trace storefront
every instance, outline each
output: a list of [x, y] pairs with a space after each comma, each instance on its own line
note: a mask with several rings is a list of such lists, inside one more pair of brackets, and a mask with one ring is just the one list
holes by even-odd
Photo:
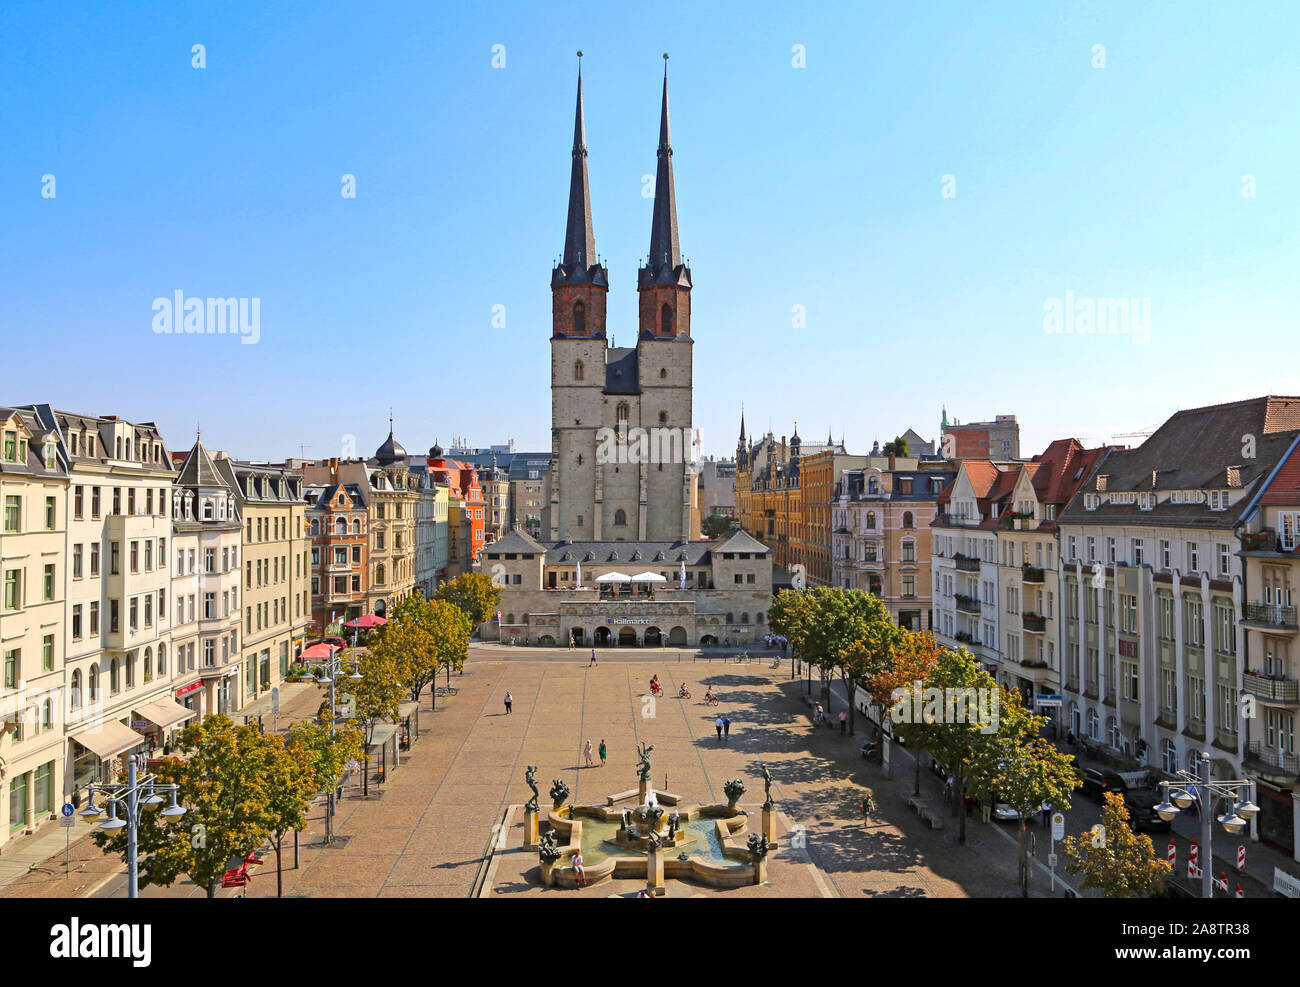
[[1295, 801], [1290, 790], [1279, 789], [1257, 779], [1257, 800], [1260, 810], [1256, 818], [1259, 838], [1267, 845], [1294, 858], [1296, 851]]
[[140, 718], [131, 725], [143, 734], [148, 744], [151, 756], [156, 750], [161, 749], [168, 754], [175, 746], [176, 735], [182, 724], [194, 718], [195, 712], [167, 698], [162, 698], [135, 708], [135, 715]]
[[72, 789], [78, 790], [93, 782], [116, 782], [114, 761], [147, 745], [146, 738], [119, 721], [106, 721], [96, 727], [85, 730], [73, 736], [71, 752], [72, 766]]
[[176, 701], [198, 718], [203, 715], [203, 701], [204, 695], [202, 691], [203, 685], [202, 681], [196, 681], [177, 690], [175, 694]]

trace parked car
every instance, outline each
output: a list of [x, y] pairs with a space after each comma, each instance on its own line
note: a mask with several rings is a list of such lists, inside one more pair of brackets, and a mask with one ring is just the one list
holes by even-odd
[[1100, 805], [1104, 800], [1104, 793], [1109, 792], [1125, 793], [1127, 789], [1123, 779], [1119, 775], [1112, 772], [1105, 772], [1089, 768], [1085, 768], [1080, 770], [1081, 780], [1078, 788]]
[[1170, 832], [1171, 823], [1162, 819], [1154, 808], [1162, 799], [1150, 790], [1132, 790], [1125, 794], [1125, 805], [1128, 810], [1132, 829], [1136, 832]]
[[[1016, 810], [1005, 803], [997, 800], [995, 795], [992, 813], [994, 819], [1001, 822], [1013, 822], [1018, 821], [1019, 815]], [[1031, 815], [1026, 822], [1032, 822], [1041, 819], [1041, 811], [1047, 807], [1045, 803], [1040, 807], [1039, 812]]]

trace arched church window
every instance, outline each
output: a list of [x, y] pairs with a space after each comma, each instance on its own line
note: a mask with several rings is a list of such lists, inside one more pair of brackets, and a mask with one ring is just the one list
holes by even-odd
[[661, 379], [665, 379], [667, 377], [667, 373], [666, 368], [661, 368], [659, 375]]
[[615, 511], [614, 522], [615, 526], [626, 526], [626, 512], [621, 508]]
[[661, 313], [661, 331], [664, 336], [673, 335], [673, 312], [670, 306], [666, 303], [662, 306]]
[[584, 366], [583, 361], [579, 360], [575, 362], [574, 369], [574, 379], [580, 381], [584, 379]]
[[575, 334], [580, 335], [585, 334], [585, 307], [581, 301], [574, 304], [573, 313], [573, 326]]
[[630, 408], [627, 402], [621, 402], [617, 405], [616, 416], [618, 421], [622, 422], [626, 422], [629, 417]]

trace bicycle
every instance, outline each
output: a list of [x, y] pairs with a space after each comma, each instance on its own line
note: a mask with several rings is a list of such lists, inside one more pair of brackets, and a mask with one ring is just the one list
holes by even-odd
[[692, 699], [692, 694], [690, 690], [683, 688], [679, 690], [677, 697], [681, 699]]
[[705, 706], [716, 706], [720, 703], [718, 696], [714, 694], [706, 694], [704, 700]]
[[772, 661], [769, 667], [772, 669], [777, 669], [781, 667], [782, 662], [779, 657]]

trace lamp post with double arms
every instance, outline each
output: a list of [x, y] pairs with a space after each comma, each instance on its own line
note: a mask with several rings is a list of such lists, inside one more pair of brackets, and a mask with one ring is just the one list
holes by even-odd
[[[344, 659], [336, 656], [335, 646], [330, 644], [330, 658], [320, 664], [321, 670], [320, 678], [329, 682], [330, 728], [330, 739], [332, 743], [335, 734], [336, 706], [335, 681], [342, 673], [344, 664], [352, 667], [352, 673], [347, 677], [351, 681], [359, 681], [364, 678], [359, 672], [359, 661], [355, 659]], [[332, 843], [333, 836], [332, 827], [332, 820], [335, 810], [335, 800], [336, 784], [332, 780], [327, 795], [327, 806], [325, 844]], [[301, 680], [309, 682], [316, 681], [318, 677], [309, 671]]]
[[1260, 809], [1252, 800], [1254, 783], [1248, 780], [1212, 781], [1210, 775], [1211, 764], [1209, 754], [1202, 752], [1197, 774], [1183, 770], [1177, 772], [1181, 780], [1160, 782], [1165, 791], [1164, 801], [1154, 808], [1160, 818], [1171, 823], [1180, 809], [1196, 805], [1201, 825], [1201, 840], [1205, 855], [1201, 863], [1202, 898], [1213, 898], [1212, 815], [1220, 798], [1224, 803], [1224, 812], [1216, 818], [1229, 834], [1239, 834]]
[[[110, 814], [100, 825], [101, 829], [112, 832], [126, 827], [127, 832], [128, 897], [134, 899], [139, 897], [138, 878], [138, 828], [141, 810], [146, 807], [155, 807], [164, 801], [163, 794], [170, 793], [170, 803], [160, 814], [168, 818], [177, 818], [188, 811], [177, 803], [179, 787], [173, 783], [161, 783], [153, 773], [138, 777], [136, 759], [131, 756], [128, 760], [128, 776], [125, 784], [105, 784], [93, 783], [88, 786], [88, 804], [80, 813], [84, 818], [94, 818], [103, 814], [105, 808], [94, 805], [96, 793], [103, 798]], [[124, 811], [125, 819], [119, 815], [119, 807]]]

